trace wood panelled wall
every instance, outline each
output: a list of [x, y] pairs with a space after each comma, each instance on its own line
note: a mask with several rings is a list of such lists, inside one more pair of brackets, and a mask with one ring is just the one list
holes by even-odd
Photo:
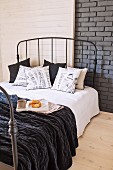
[[0, 24], [1, 28], [0, 35], [0, 41], [1, 57], [0, 61], [2, 61], [2, 68], [0, 65], [0, 69], [2, 69], [2, 74], [0, 77], [4, 80], [8, 80], [9, 76], [8, 65], [16, 62], [16, 46], [18, 42], [19, 41], [25, 39], [38, 37], [45, 36], [60, 36], [73, 37], [74, 29], [73, 15], [74, 5], [74, 0], [31, 0], [6, 0], [8, 1], [1, 0], [0, 3]]

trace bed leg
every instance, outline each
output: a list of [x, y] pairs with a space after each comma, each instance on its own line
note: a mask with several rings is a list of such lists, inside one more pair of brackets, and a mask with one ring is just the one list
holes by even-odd
[[14, 118], [13, 122], [10, 118], [9, 125], [9, 133], [11, 136], [12, 146], [13, 160], [13, 165], [14, 163], [13, 167], [14, 165], [14, 170], [17, 170], [18, 168], [18, 161], [17, 146], [17, 140], [16, 136], [18, 131], [17, 128], [16, 121]]
[[4, 88], [0, 86], [0, 90], [4, 93], [8, 101], [10, 109], [10, 114], [9, 129], [9, 133], [11, 136], [12, 148], [13, 162], [14, 166], [14, 170], [17, 170], [18, 168], [18, 159], [17, 144], [17, 137], [16, 139], [17, 131], [18, 131], [17, 128], [16, 121], [14, 117], [13, 103], [12, 103], [8, 94]]

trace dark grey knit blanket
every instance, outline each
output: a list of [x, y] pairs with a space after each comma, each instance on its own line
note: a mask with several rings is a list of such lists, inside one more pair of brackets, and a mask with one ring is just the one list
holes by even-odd
[[[14, 112], [15, 118], [17, 122], [18, 132], [17, 139], [18, 151], [18, 155], [19, 161], [18, 170], [67, 170], [72, 164], [72, 156], [76, 156], [76, 149], [78, 146], [77, 132], [76, 125], [75, 117], [71, 110], [67, 107], [65, 107], [58, 111], [56, 111], [47, 115], [43, 113], [30, 112], [16, 112], [16, 106], [18, 98], [18, 96], [14, 95], [10, 96], [10, 98], [12, 100], [14, 107]], [[1, 92], [0, 94], [0, 161], [10, 165], [14, 164], [13, 163], [12, 156], [11, 141], [10, 137], [8, 133], [9, 109], [9, 107], [5, 98], [3, 94]]]

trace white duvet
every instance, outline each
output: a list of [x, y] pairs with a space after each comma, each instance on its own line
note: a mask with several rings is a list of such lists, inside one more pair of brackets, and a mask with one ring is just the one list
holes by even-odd
[[75, 90], [77, 91], [73, 94], [68, 93], [54, 90], [48, 89], [43, 89], [31, 90], [27, 91], [25, 87], [17, 86], [12, 86], [12, 84], [7, 82], [2, 82], [0, 85], [1, 86], [10, 94], [15, 94], [19, 96], [19, 97], [33, 99], [45, 99], [56, 104], [59, 104], [67, 106], [72, 110], [76, 118], [77, 129], [77, 133], [78, 137], [82, 135], [86, 126], [90, 121], [91, 118], [99, 113], [98, 98], [98, 94], [96, 90], [90, 87], [85, 87], [85, 89], [83, 90]]

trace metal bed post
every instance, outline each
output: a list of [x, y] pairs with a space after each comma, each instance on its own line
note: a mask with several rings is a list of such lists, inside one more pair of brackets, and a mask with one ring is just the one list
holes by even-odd
[[17, 45], [17, 62], [19, 62], [19, 53], [18, 49], [19, 43]]
[[39, 37], [38, 40], [38, 54], [39, 66], [40, 64], [40, 48], [39, 41]]
[[66, 40], [66, 68], [67, 66], [67, 38]]
[[[95, 83], [96, 67], [97, 67], [97, 48], [95, 44], [95, 43], [92, 42], [87, 40], [78, 39], [74, 41], [79, 41], [83, 43], [83, 42], [89, 43], [90, 44], [94, 46], [95, 50], [95, 56], [94, 63], [93, 76], [93, 87], [95, 87], [94, 83]], [[82, 43], [82, 63], [83, 62], [83, 45]], [[81, 62], [81, 67], [82, 65], [83, 63], [82, 64]]]
[[27, 58], [27, 39], [26, 41], [26, 60]]
[[13, 105], [8, 94], [3, 87], [0, 86], [0, 90], [4, 93], [8, 101], [10, 108], [10, 115], [9, 126], [9, 130], [8, 130], [10, 135], [11, 135], [12, 148], [13, 162], [14, 166], [14, 170], [17, 170], [18, 168], [18, 160], [17, 145], [17, 137], [16, 139], [17, 131], [18, 131], [17, 128], [16, 122], [14, 118], [14, 114]]
[[82, 47], [82, 56], [81, 67], [82, 69], [83, 63], [83, 41], [81, 41]]
[[53, 62], [53, 38], [51, 38], [51, 48], [52, 60], [52, 64]]
[[94, 63], [95, 61], [94, 70], [93, 82], [93, 86], [94, 88], [94, 84], [95, 80], [94, 82], [96, 73], [97, 60], [97, 48], [95, 44], [94, 43], [95, 49], [95, 58]]

